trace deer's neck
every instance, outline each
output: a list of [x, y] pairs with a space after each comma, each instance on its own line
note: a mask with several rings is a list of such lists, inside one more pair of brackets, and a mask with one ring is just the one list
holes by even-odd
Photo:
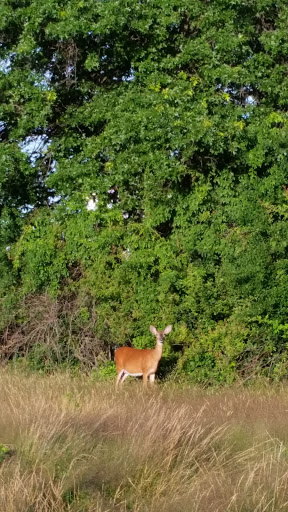
[[162, 355], [163, 349], [163, 344], [161, 343], [156, 342], [156, 345], [154, 350], [155, 358], [156, 356], [159, 361]]

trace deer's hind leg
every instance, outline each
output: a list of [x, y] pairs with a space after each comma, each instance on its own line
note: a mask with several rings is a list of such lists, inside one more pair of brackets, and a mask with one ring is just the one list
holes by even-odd
[[126, 372], [125, 369], [122, 369], [118, 374], [116, 382], [116, 386], [117, 388], [120, 384], [122, 385], [123, 383], [129, 375], [130, 374]]
[[116, 388], [118, 387], [124, 374], [124, 369], [123, 369], [119, 371], [117, 375], [116, 382]]

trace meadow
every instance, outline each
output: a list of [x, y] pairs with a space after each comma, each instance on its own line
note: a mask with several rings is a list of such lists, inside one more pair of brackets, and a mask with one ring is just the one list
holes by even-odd
[[159, 384], [144, 392], [140, 383], [127, 380], [121, 391], [116, 393], [113, 384], [97, 382], [86, 376], [72, 377], [64, 373], [43, 376], [2, 369], [0, 375], [0, 512], [75, 512], [127, 512], [207, 512], [211, 511], [256, 512], [288, 510], [288, 395], [285, 386], [248, 389], [238, 386], [231, 389], [213, 390]]

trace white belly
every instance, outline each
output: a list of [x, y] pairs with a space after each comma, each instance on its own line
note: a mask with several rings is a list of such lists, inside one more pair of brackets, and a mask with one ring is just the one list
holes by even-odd
[[[124, 374], [128, 376], [133, 376], [137, 377], [139, 376], [143, 376], [143, 373], [131, 373], [127, 371], [124, 368]], [[156, 372], [154, 371], [156, 370], [152, 369], [150, 371], [149, 369], [148, 375], [153, 374]]]
[[124, 374], [128, 376], [133, 376], [138, 377], [136, 376], [141, 376], [144, 374], [142, 373], [130, 373], [125, 370], [124, 369]]

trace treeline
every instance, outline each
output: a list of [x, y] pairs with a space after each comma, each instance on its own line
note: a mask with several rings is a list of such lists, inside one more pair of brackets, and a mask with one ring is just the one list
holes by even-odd
[[262, 375], [279, 380], [287, 375], [288, 355], [288, 73], [288, 8], [286, 0], [141, 0], [2, 0], [0, 18], [0, 251], [1, 357], [5, 360], [25, 356], [35, 367], [46, 368], [57, 364], [97, 368], [106, 362], [115, 346], [130, 343], [141, 348], [154, 342], [148, 331], [150, 323], [160, 328], [173, 323], [173, 334], [165, 345], [162, 374], [183, 375], [201, 383], [225, 382]]

